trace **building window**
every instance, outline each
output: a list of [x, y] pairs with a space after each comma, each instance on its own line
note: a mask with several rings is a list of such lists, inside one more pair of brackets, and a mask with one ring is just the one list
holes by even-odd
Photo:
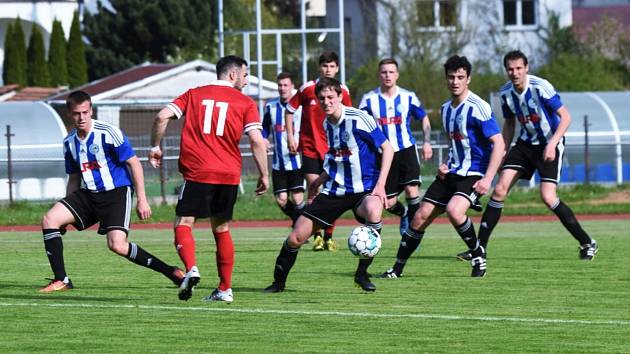
[[457, 23], [457, 0], [418, 0], [416, 4], [418, 23], [421, 30], [440, 30], [444, 29], [449, 30], [454, 30]]
[[537, 25], [536, 0], [503, 0], [503, 20], [504, 24], [508, 29], [512, 28], [516, 29], [534, 27]]

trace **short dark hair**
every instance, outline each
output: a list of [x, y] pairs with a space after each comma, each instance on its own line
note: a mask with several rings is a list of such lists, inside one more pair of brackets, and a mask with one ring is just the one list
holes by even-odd
[[381, 60], [378, 65], [380, 71], [380, 67], [383, 65], [392, 64], [396, 66], [397, 69], [398, 67], [398, 62], [393, 58], [385, 58]]
[[529, 65], [528, 64], [528, 60], [525, 54], [519, 50], [514, 50], [509, 52], [504, 56], [503, 60], [504, 68], [507, 67], [507, 62], [510, 61], [515, 60], [522, 59], [525, 66]]
[[293, 81], [293, 77], [291, 73], [287, 72], [282, 72], [277, 75], [276, 81], [279, 81], [285, 79], [290, 79], [292, 83]]
[[465, 70], [468, 76], [470, 76], [472, 68], [471, 64], [465, 56], [454, 55], [447, 59], [446, 63], [444, 65], [445, 75], [447, 75], [449, 71], [456, 71], [461, 68]]
[[318, 62], [319, 66], [325, 63], [335, 62], [339, 67], [339, 58], [336, 52], [332, 51], [325, 51], [320, 54]]
[[87, 101], [91, 104], [89, 105], [92, 106], [91, 96], [87, 93], [84, 91], [78, 90], [69, 94], [66, 99], [66, 106], [68, 110], [72, 110], [75, 106], [83, 103]]
[[319, 93], [325, 89], [330, 88], [331, 88], [338, 93], [337, 94], [341, 95], [342, 93], [341, 83], [337, 80], [333, 78], [329, 78], [325, 77], [326, 78], [320, 78], [315, 87], [315, 90], [316, 96], [319, 96]]
[[228, 74], [231, 70], [236, 69], [240, 69], [244, 66], [248, 66], [247, 61], [240, 57], [232, 55], [229, 55], [222, 58], [217, 62], [216, 67], [217, 78], [221, 78]]

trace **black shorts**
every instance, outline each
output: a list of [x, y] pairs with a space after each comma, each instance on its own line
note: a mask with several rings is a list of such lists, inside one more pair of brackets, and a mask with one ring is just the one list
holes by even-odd
[[233, 215], [233, 210], [237, 195], [238, 185], [208, 184], [190, 181], [185, 181], [180, 190], [178, 202], [176, 208], [176, 216], [202, 218], [214, 217], [226, 220], [231, 220]]
[[407, 185], [421, 185], [420, 168], [420, 163], [416, 147], [415, 145], [399, 151], [394, 154], [391, 167], [388, 176], [385, 189], [388, 197], [396, 196], [402, 192]]
[[474, 191], [473, 186], [477, 181], [481, 179], [481, 176], [461, 176], [450, 173], [445, 176], [445, 179], [436, 178], [434, 182], [429, 186], [422, 200], [443, 208], [445, 208], [450, 200], [455, 195], [460, 195], [468, 199], [472, 205], [480, 196]]
[[317, 159], [319, 158], [309, 158], [311, 157], [302, 156], [302, 166], [301, 170], [303, 174], [315, 174], [320, 175], [323, 171], [323, 160]]
[[541, 181], [558, 184], [559, 183], [562, 164], [562, 160], [565, 146], [564, 147], [564, 137], [558, 144], [556, 148], [556, 157], [554, 161], [544, 162], [543, 155], [546, 145], [531, 145], [526, 143], [519, 139], [515, 146], [510, 149], [503, 164], [502, 169], [511, 169], [521, 172], [520, 179], [530, 180], [536, 170], [538, 171]]
[[360, 223], [365, 223], [365, 220], [361, 217], [357, 215], [356, 210], [362, 201], [371, 192], [365, 192], [356, 194], [343, 196], [339, 197], [335, 196], [329, 196], [321, 193], [317, 195], [311, 204], [306, 205], [302, 211], [302, 215], [312, 220], [316, 223], [325, 226], [332, 226], [336, 220], [345, 212], [352, 209], [356, 219]]
[[288, 170], [282, 171], [272, 170], [273, 193], [278, 194], [284, 192], [304, 192], [305, 189], [304, 184], [304, 178], [302, 172], [299, 170]]
[[120, 230], [128, 234], [132, 209], [133, 195], [131, 186], [126, 186], [103, 192], [91, 192], [85, 189], [81, 189], [58, 201], [63, 204], [71, 213], [74, 217], [75, 221], [73, 224], [77, 230], [84, 230], [100, 221], [98, 233], [104, 235], [111, 230]]

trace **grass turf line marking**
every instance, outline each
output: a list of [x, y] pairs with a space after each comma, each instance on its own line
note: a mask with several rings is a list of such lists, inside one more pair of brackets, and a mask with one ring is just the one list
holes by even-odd
[[476, 316], [443, 315], [421, 314], [396, 314], [380, 313], [325, 311], [272, 310], [249, 308], [233, 308], [189, 307], [146, 305], [128, 305], [82, 304], [40, 303], [0, 303], [1, 307], [37, 307], [60, 308], [83, 308], [106, 309], [123, 309], [156, 310], [192, 311], [209, 312], [227, 312], [251, 314], [267, 314], [325, 316], [356, 317], [397, 318], [431, 319], [440, 320], [504, 322], [531, 323], [558, 324], [606, 325], [625, 326], [630, 326], [630, 320], [583, 320], [561, 319], [527, 318], [516, 317]]

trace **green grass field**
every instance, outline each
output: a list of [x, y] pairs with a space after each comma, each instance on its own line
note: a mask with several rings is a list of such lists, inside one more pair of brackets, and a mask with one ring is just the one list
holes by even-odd
[[[583, 225], [600, 243], [600, 252], [592, 263], [577, 259], [577, 244], [557, 222], [499, 224], [490, 245], [487, 276], [482, 279], [469, 278], [470, 265], [456, 260], [453, 255], [466, 248], [449, 225], [434, 225], [427, 232], [421, 250], [410, 259], [402, 279], [373, 279], [378, 288], [375, 293], [364, 293], [353, 286], [352, 275], [357, 261], [345, 247], [345, 237], [351, 228], [339, 227], [336, 234], [343, 247], [336, 253], [314, 253], [305, 245], [289, 278], [286, 291], [278, 294], [264, 294], [260, 291], [271, 282], [274, 260], [288, 229], [233, 229], [237, 254], [234, 279], [235, 302], [210, 304], [201, 301], [217, 284], [212, 236], [207, 228], [196, 231], [199, 264], [203, 281], [189, 302], [178, 301], [176, 288], [160, 275], [130, 263], [108, 251], [104, 238], [92, 232], [69, 232], [64, 238], [67, 269], [75, 285], [73, 291], [40, 295], [37, 290], [51, 273], [39, 233], [0, 233], [0, 257], [4, 266], [0, 276], [0, 317], [3, 329], [0, 352], [82, 352], [280, 353], [365, 352], [375, 353], [500, 352], [506, 353], [523, 352], [630, 352], [630, 275], [628, 267], [630, 221], [590, 221]], [[169, 230], [151, 231], [132, 231], [130, 239], [169, 262], [179, 263]], [[372, 273], [382, 272], [392, 265], [399, 240], [395, 226], [387, 226], [383, 233], [383, 248], [370, 269]]]

